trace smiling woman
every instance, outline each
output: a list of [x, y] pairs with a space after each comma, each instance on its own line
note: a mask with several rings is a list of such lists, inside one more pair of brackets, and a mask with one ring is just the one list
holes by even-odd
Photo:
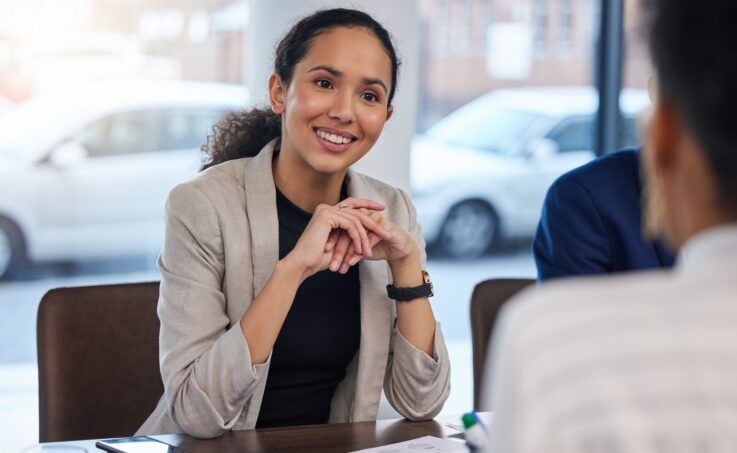
[[161, 369], [166, 391], [154, 412], [140, 429], [138, 435], [186, 432], [196, 437], [215, 437], [229, 430], [376, 419], [382, 387], [391, 405], [405, 417], [416, 420], [431, 418], [439, 412], [449, 393], [449, 361], [443, 338], [428, 301], [429, 278], [424, 271], [424, 244], [411, 200], [403, 191], [357, 173], [349, 168], [373, 148], [391, 114], [399, 62], [387, 31], [367, 14], [355, 10], [335, 9], [318, 12], [299, 21], [277, 47], [274, 71], [269, 80], [270, 109], [235, 113], [221, 122], [206, 149], [209, 157], [200, 176], [170, 192], [166, 213], [166, 238], [158, 264], [162, 277], [159, 311], [161, 322]]

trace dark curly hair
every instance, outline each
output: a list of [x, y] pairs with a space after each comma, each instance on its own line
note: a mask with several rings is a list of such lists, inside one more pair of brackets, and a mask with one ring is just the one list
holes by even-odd
[[[306, 56], [315, 37], [329, 30], [341, 27], [364, 28], [373, 33], [382, 44], [391, 61], [391, 84], [387, 100], [390, 107], [396, 88], [398, 70], [400, 63], [388, 31], [368, 14], [357, 10], [338, 8], [318, 11], [302, 19], [294, 25], [279, 43], [275, 54], [274, 71], [287, 86], [291, 82], [295, 65]], [[268, 108], [258, 108], [230, 113], [214, 127], [214, 131], [202, 149], [205, 154], [202, 170], [229, 160], [255, 156], [267, 143], [281, 134], [281, 116], [274, 113]]]

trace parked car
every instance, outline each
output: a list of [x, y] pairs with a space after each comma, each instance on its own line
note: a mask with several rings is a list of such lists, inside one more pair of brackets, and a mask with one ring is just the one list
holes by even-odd
[[248, 94], [244, 87], [221, 84], [169, 81], [141, 81], [90, 86], [55, 94], [41, 95], [24, 102], [0, 117], [0, 276], [8, 276], [26, 261], [69, 260], [154, 255], [160, 247], [163, 235], [163, 209], [168, 191], [176, 184], [192, 177], [197, 172], [202, 160], [200, 149], [215, 122], [228, 111], [242, 108], [248, 103]]
[[[558, 176], [589, 161], [594, 157], [595, 116], [598, 105], [598, 92], [592, 87], [504, 89], [493, 91], [463, 106], [414, 139], [411, 150], [410, 179], [419, 219], [427, 242], [436, 245], [450, 257], [470, 259], [482, 255], [494, 244], [503, 239], [529, 237], [534, 233], [546, 191]], [[644, 90], [625, 89], [619, 99], [623, 120], [620, 125], [620, 145], [625, 146], [638, 144], [637, 115], [650, 103]]]

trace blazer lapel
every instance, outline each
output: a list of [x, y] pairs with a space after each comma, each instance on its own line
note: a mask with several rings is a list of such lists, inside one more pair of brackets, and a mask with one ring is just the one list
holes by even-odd
[[250, 228], [250, 236], [252, 260], [253, 266], [254, 297], [260, 293], [273, 272], [278, 260], [278, 220], [276, 208], [276, 194], [272, 170], [273, 152], [276, 138], [265, 146], [251, 161], [245, 168], [245, 182], [246, 212]]
[[[355, 400], [351, 416], [351, 421], [373, 420], [377, 414], [384, 375], [386, 370], [390, 343], [393, 315], [392, 301], [387, 298], [385, 286], [388, 282], [389, 274], [388, 266], [382, 261], [363, 261], [359, 263], [361, 329]], [[358, 175], [349, 169], [348, 176], [348, 196], [362, 198], [370, 198], [370, 194]]]

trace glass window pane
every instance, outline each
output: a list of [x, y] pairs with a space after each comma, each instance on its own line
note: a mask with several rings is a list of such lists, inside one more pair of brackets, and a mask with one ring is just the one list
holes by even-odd
[[202, 160], [199, 150], [224, 112], [249, 106], [245, 61], [250, 0], [181, 1], [53, 0], [0, 0], [0, 299], [4, 308], [0, 321], [0, 432], [4, 441], [2, 451], [21, 451], [38, 440], [35, 322], [37, 305], [45, 292], [53, 287], [160, 280], [154, 261], [161, 247], [165, 198], [172, 187], [195, 176]]
[[593, 116], [583, 117], [568, 119], [557, 126], [555, 130], [550, 133], [549, 137], [557, 143], [559, 152], [589, 150], [594, 148], [593, 135], [595, 124]]
[[[644, 93], [647, 89], [648, 80], [652, 70], [647, 42], [642, 29], [642, 15], [638, 14], [639, 6], [637, 0], [624, 0], [624, 43], [622, 89], [620, 97], [620, 105], [624, 105], [626, 97], [633, 92]], [[639, 115], [644, 108], [649, 104], [649, 100], [644, 100], [640, 103], [644, 106], [637, 111], [623, 112], [623, 119], [620, 123], [619, 138], [621, 147], [639, 146], [641, 141]]]
[[[422, 28], [418, 129], [411, 148], [410, 181], [420, 223], [430, 248], [428, 267], [437, 287], [433, 308], [457, 364], [470, 359], [469, 302], [474, 285], [482, 280], [497, 277], [534, 277], [536, 273], [530, 244], [548, 187], [559, 175], [595, 158], [593, 120], [598, 108], [598, 95], [593, 83], [600, 6], [598, 0], [421, 0]], [[466, 33], [474, 37], [466, 50], [453, 42]], [[466, 8], [471, 9], [470, 33], [461, 17]], [[463, 399], [463, 392], [451, 391], [451, 400]], [[463, 382], [460, 371], [454, 377]]]
[[[536, 227], [543, 199], [550, 184], [564, 172], [589, 161], [595, 156], [593, 119], [598, 107], [598, 93], [592, 86], [599, 4], [596, 0], [471, 1], [471, 36], [484, 36], [472, 52], [460, 52], [449, 46], [447, 52], [434, 52], [436, 30], [452, 36], [464, 29], [447, 11], [466, 8], [467, 2], [443, 0], [422, 0], [427, 35], [421, 90], [422, 107], [419, 113], [419, 130], [412, 148], [411, 180], [426, 238], [440, 252], [439, 256], [478, 257], [511, 242], [528, 243]], [[481, 225], [489, 225], [483, 236], [476, 230], [467, 231], [456, 218], [459, 212], [469, 213], [468, 222], [483, 219]], [[551, 155], [541, 152], [543, 139], [551, 139], [558, 152]], [[529, 257], [525, 244], [519, 251]]]

